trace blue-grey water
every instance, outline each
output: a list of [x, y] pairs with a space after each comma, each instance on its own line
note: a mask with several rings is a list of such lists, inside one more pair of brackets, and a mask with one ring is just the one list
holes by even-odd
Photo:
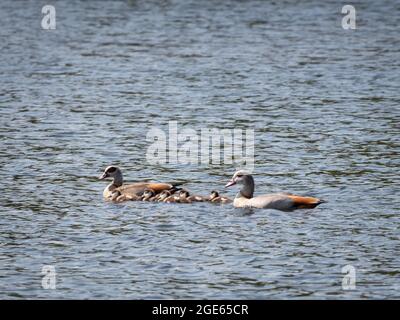
[[[400, 112], [400, 2], [355, 1], [357, 30], [342, 29], [341, 1], [7, 1], [0, 1], [0, 105], [1, 123], [0, 170], [3, 188], [0, 204], [0, 298], [111, 299], [188, 298], [225, 299], [363, 299], [400, 298], [399, 218]], [[257, 194], [281, 191], [317, 196], [328, 201], [315, 209], [288, 213], [271, 210], [244, 212], [229, 205], [222, 206], [200, 203], [188, 205], [134, 202], [115, 204], [103, 202], [102, 191], [107, 183], [96, 179], [108, 164], [121, 166], [127, 181], [184, 181], [188, 189], [203, 195], [216, 188], [233, 198], [238, 189], [222, 189], [236, 168], [230, 164], [151, 164], [145, 156], [149, 143], [145, 135], [155, 126], [167, 131], [170, 120], [178, 121], [178, 129], [253, 129], [255, 134], [255, 176]], [[42, 30], [42, 9], [46, 3], [56, 7], [56, 30]], [[356, 272], [356, 287], [351, 291], [342, 289], [342, 267], [352, 265]], [[56, 289], [43, 289], [42, 268], [46, 265], [54, 266], [56, 273]]]

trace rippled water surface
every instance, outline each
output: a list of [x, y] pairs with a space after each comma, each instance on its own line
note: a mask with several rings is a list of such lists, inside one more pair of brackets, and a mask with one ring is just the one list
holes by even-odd
[[[0, 104], [1, 124], [0, 171], [3, 183], [0, 217], [0, 298], [120, 298], [124, 299], [171, 298], [303, 298], [400, 298], [399, 182], [400, 76], [400, 4], [395, 1], [356, 1], [357, 30], [344, 30], [341, 26], [341, 1], [135, 1], [52, 1], [56, 8], [57, 30], [41, 30], [43, 1], [1, 1], [0, 6]], [[95, 178], [111, 163], [121, 166], [127, 180], [185, 181], [188, 189], [203, 195], [213, 189], [221, 190], [236, 168], [229, 164], [189, 165], [178, 164], [152, 165], [146, 160], [147, 134], [154, 126], [166, 131], [170, 120], [178, 121], [178, 129], [253, 129], [255, 133], [255, 167], [256, 193], [284, 191], [317, 196], [329, 201], [316, 209], [286, 213], [270, 210], [244, 212], [229, 205], [219, 206], [203, 203], [188, 205], [134, 202], [114, 204], [104, 202], [101, 195], [106, 183]], [[45, 265], [54, 265], [57, 273], [56, 290], [43, 290], [41, 269]], [[347, 264], [356, 268], [356, 290], [342, 290], [342, 268]], [[236, 189], [224, 193], [234, 198]]]

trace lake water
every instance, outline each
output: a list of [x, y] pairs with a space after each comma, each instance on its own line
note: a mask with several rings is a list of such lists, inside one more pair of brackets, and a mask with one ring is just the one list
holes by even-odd
[[[341, 1], [133, 1], [51, 1], [56, 9], [56, 30], [43, 30], [41, 26], [43, 1], [1, 1], [0, 58], [1, 174], [4, 187], [0, 207], [0, 298], [53, 298], [190, 299], [194, 298], [221, 299], [311, 299], [400, 298], [399, 226], [400, 102], [400, 4], [395, 1], [359, 1], [354, 4], [357, 14], [357, 30], [342, 29]], [[222, 189], [235, 170], [232, 164], [186, 165], [172, 162], [164, 165], [150, 165], [145, 156], [149, 143], [145, 138], [151, 128], [158, 127], [167, 131], [169, 121], [178, 121], [178, 130], [210, 128], [254, 130], [256, 194], [283, 191], [316, 196], [329, 201], [315, 209], [288, 213], [271, 210], [245, 212], [228, 205], [221, 206], [204, 203], [188, 205], [134, 202], [115, 204], [103, 202], [102, 191], [107, 183], [96, 179], [108, 164], [121, 166], [127, 181], [184, 181], [188, 189], [203, 195], [215, 188], [233, 198], [238, 189]], [[56, 271], [56, 290], [42, 288], [42, 267], [52, 265]], [[342, 267], [352, 265], [356, 273], [356, 289], [342, 289]]]

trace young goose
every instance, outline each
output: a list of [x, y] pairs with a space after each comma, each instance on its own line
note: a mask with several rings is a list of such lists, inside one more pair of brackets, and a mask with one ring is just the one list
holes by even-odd
[[170, 195], [171, 197], [171, 192], [168, 191], [168, 190], [164, 190], [160, 192], [156, 197], [156, 201], [160, 202], [164, 202], [164, 200], [168, 198]]
[[299, 196], [285, 193], [280, 193], [264, 195], [253, 197], [254, 190], [255, 186], [253, 176], [244, 171], [237, 171], [233, 176], [231, 180], [227, 183], [225, 187], [229, 187], [237, 184], [241, 184], [243, 185], [240, 191], [236, 196], [233, 202], [234, 207], [243, 208], [266, 208], [275, 209], [283, 211], [291, 211], [297, 209], [303, 209], [314, 208], [325, 201], [316, 198]]
[[213, 190], [210, 195], [208, 201], [216, 203], [231, 203], [232, 201], [232, 200], [226, 197], [223, 197], [219, 195], [218, 191]]
[[113, 178], [112, 183], [105, 188], [103, 192], [103, 197], [107, 200], [111, 200], [116, 197], [125, 196], [120, 199], [133, 200], [141, 200], [141, 196], [142, 196], [145, 189], [152, 189], [156, 194], [164, 190], [174, 190], [175, 186], [171, 184], [165, 183], [154, 183], [142, 182], [130, 184], [123, 185], [123, 178], [121, 170], [115, 166], [108, 166], [103, 173], [99, 178], [100, 179]]
[[190, 192], [184, 189], [181, 189], [179, 193], [179, 198], [180, 202], [185, 203], [198, 202], [202, 202], [206, 200], [207, 199], [203, 197], [198, 195], [191, 195]]
[[184, 190], [180, 190], [178, 194], [177, 202], [182, 203], [190, 203], [193, 201], [189, 198], [191, 197], [189, 192], [188, 191], [183, 189]]
[[110, 200], [115, 202], [132, 201], [137, 201], [141, 199], [141, 197], [134, 195], [121, 194], [119, 191], [114, 191], [111, 195]]
[[163, 192], [156, 194], [152, 199], [151, 197], [151, 201], [154, 202], [158, 202], [163, 193]]
[[145, 189], [143, 193], [142, 200], [143, 201], [154, 201], [155, 195], [156, 197], [154, 190], [150, 189]]
[[167, 190], [163, 190], [158, 196], [155, 197], [157, 198], [156, 201], [159, 202], [167, 202], [168, 199], [168, 202], [170, 202], [169, 200], [173, 198], [174, 197], [171, 193], [171, 192]]

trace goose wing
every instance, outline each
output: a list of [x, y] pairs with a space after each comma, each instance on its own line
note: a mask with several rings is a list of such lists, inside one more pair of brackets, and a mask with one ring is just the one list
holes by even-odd
[[156, 194], [159, 193], [164, 190], [169, 190], [175, 188], [172, 184], [166, 183], [151, 183], [143, 182], [141, 183], [136, 183], [124, 185], [118, 188], [118, 191], [122, 193], [120, 194], [131, 195], [136, 195], [141, 196], [145, 190], [146, 189], [153, 189]]
[[311, 197], [306, 197], [294, 195], [288, 195], [288, 197], [294, 202], [294, 206], [297, 210], [298, 209], [314, 208], [325, 201], [322, 200], [317, 198]]
[[268, 194], [266, 195], [262, 195], [254, 197], [250, 199], [248, 199], [248, 203], [251, 207], [260, 208], [269, 208], [281, 210], [286, 211], [288, 210], [292, 210], [293, 205], [293, 201], [288, 195], [282, 194]]
[[248, 202], [252, 207], [261, 208], [269, 208], [276, 209], [284, 211], [290, 211], [296, 209], [301, 209], [314, 208], [320, 204], [324, 202], [318, 198], [310, 197], [306, 197], [289, 194], [280, 193], [276, 194], [264, 195], [255, 197], [248, 200]]

